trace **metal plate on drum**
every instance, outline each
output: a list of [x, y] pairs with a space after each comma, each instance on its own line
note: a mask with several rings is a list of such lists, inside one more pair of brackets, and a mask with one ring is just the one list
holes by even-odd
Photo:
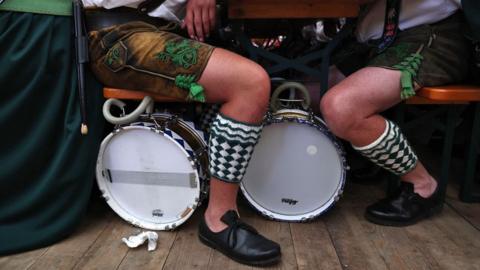
[[[97, 181], [100, 189], [111, 208], [124, 219], [137, 226], [148, 229], [157, 230], [173, 229], [188, 219], [199, 203], [201, 185], [196, 166], [184, 148], [173, 139], [151, 128], [143, 126], [127, 126], [113, 132], [104, 139], [101, 146], [97, 162]], [[174, 176], [170, 179], [165, 179], [166, 175]], [[137, 179], [147, 175], [149, 179]], [[174, 183], [175, 179], [181, 182]], [[195, 184], [191, 184], [192, 178]], [[154, 183], [155, 179], [160, 180]]]

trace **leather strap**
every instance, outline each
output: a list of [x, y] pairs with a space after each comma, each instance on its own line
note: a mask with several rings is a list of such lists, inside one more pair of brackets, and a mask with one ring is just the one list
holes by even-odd
[[124, 7], [120, 7], [122, 8], [108, 9], [109, 10], [103, 9], [85, 10], [85, 15], [86, 21], [87, 31], [91, 31], [98, 30], [108, 27], [122, 24], [134, 21], [140, 21], [148, 23], [158, 27], [162, 27], [168, 24], [169, 22], [163, 19], [149, 16], [147, 14], [143, 14], [139, 13], [136, 9]]
[[166, 0], [147, 0], [145, 1], [144, 1], [138, 6], [137, 10], [141, 13], [146, 14], [154, 10], [160, 6]]

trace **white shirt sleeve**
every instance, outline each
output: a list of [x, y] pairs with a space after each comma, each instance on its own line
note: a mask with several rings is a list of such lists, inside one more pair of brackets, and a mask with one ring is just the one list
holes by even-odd
[[[158, 17], [170, 21], [181, 22], [185, 16], [185, 7], [188, 0], [166, 0], [157, 8], [148, 14], [153, 17]], [[145, 0], [82, 0], [85, 7], [97, 7], [109, 9], [124, 6], [135, 8], [137, 8], [140, 3]]]
[[[403, 0], [402, 3], [399, 21], [399, 28], [402, 30], [425, 24], [429, 24], [437, 22], [448, 17], [456, 12], [460, 8], [459, 1], [461, 0]], [[373, 39], [377, 39], [382, 36], [384, 24], [386, 4], [386, 0], [378, 0], [370, 6], [367, 14], [359, 21], [356, 32], [357, 40], [360, 42], [365, 42]]]
[[149, 16], [162, 18], [168, 20], [168, 21], [181, 22], [185, 16], [186, 4], [189, 0], [166, 0], [161, 6], [149, 13]]
[[144, 2], [141, 0], [82, 0], [84, 6], [87, 7], [99, 7], [103, 8], [110, 9], [123, 6], [132, 7], [136, 8], [139, 4], [139, 3]]

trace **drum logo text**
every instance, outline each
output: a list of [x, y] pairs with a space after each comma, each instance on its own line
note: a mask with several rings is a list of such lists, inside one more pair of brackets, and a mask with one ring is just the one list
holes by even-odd
[[152, 211], [152, 216], [157, 217], [163, 217], [163, 211], [159, 209], [156, 209]]
[[281, 202], [283, 203], [287, 203], [291, 205], [296, 205], [298, 201], [296, 200], [286, 198], [282, 198]]

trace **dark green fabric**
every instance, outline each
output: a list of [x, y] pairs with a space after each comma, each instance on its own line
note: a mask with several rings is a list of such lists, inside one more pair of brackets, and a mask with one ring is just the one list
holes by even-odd
[[103, 127], [101, 86], [91, 78], [87, 81], [87, 108], [89, 124], [89, 133], [86, 137], [80, 134], [80, 117], [71, 25], [71, 18], [36, 14], [0, 11], [0, 129], [2, 133], [0, 143], [0, 254], [9, 254], [48, 245], [65, 237], [78, 225], [86, 207], [92, 188], [97, 151], [103, 132]]
[[470, 27], [472, 37], [477, 41], [480, 41], [480, 1], [478, 0], [462, 0], [462, 6], [465, 16]]
[[25, 12], [43, 14], [64, 16], [68, 16], [72, 15], [72, 0], [5, 0], [0, 6], [0, 10], [7, 11]]
[[[381, 54], [376, 54], [378, 48], [352, 41], [348, 43], [333, 56], [333, 63], [347, 76], [365, 66], [381, 67], [403, 71], [408, 71], [409, 79], [402, 75], [402, 79], [417, 83], [419, 87], [426, 86], [435, 86], [461, 82], [467, 79], [469, 65], [470, 45], [462, 32], [465, 26], [462, 14], [456, 13], [448, 18], [433, 24], [416, 26], [399, 32], [396, 39], [390, 47]], [[402, 88], [406, 86], [402, 81]]]

